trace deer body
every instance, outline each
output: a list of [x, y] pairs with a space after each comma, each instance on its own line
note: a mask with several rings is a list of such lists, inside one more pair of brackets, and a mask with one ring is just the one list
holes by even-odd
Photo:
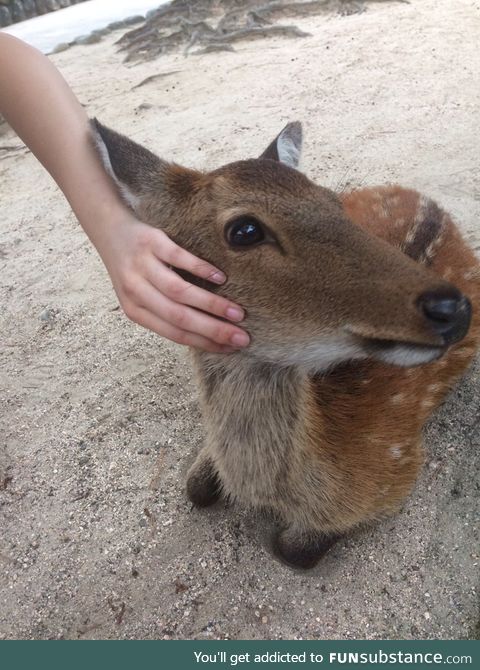
[[[422, 428], [431, 414], [472, 361], [480, 339], [480, 320], [477, 313], [468, 335], [440, 359], [424, 366], [403, 368], [372, 361], [346, 363], [325, 374], [309, 375], [294, 367], [239, 365], [234, 356], [220, 358], [196, 352], [195, 357], [206, 422], [207, 443], [192, 469], [192, 474], [207, 461], [218, 474], [223, 491], [246, 504], [275, 511], [295, 545], [306, 546], [320, 536], [335, 537], [366, 521], [371, 521], [396, 511], [412, 489], [423, 461]], [[412, 240], [411, 232], [422, 222], [436, 229], [429, 254], [424, 255], [425, 245], [417, 250], [423, 263], [428, 262], [438, 275], [451, 281], [480, 305], [480, 265], [448, 216], [416, 192], [394, 186], [344, 193], [343, 206], [351, 220], [401, 249]], [[422, 219], [429, 210], [434, 210], [438, 221]], [[284, 548], [292, 562], [296, 559]]]
[[[449, 217], [434, 203], [415, 192], [395, 186], [359, 190], [337, 196], [293, 174], [299, 148], [298, 125], [283, 130], [258, 161], [233, 164], [206, 176], [158, 163], [156, 183], [163, 197], [132, 187], [124, 168], [109, 167], [122, 189], [129, 185], [139, 204], [139, 216], [156, 226], [157, 220], [176, 241], [224, 269], [229, 276], [228, 295], [246, 306], [252, 341], [250, 352], [219, 355], [195, 351], [194, 356], [205, 423], [206, 443], [189, 472], [187, 494], [198, 505], [209, 505], [223, 493], [253, 507], [272, 510], [282, 526], [274, 546], [281, 559], [295, 566], [311, 567], [340, 535], [362, 523], [378, 519], [397, 510], [411, 490], [422, 463], [422, 427], [470, 363], [480, 342], [480, 264]], [[97, 130], [112, 159], [119, 136], [98, 125]], [[259, 241], [244, 243], [260, 220], [266, 226]], [[199, 219], [193, 231], [187, 218]], [[219, 244], [219, 230], [225, 237]]]

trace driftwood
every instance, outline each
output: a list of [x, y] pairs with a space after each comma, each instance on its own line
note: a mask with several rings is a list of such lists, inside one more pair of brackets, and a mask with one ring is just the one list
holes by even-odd
[[[273, 36], [304, 37], [309, 35], [294, 25], [283, 25], [275, 23], [282, 19], [300, 18], [323, 13], [339, 13], [343, 15], [362, 12], [370, 2], [391, 2], [392, 0], [174, 0], [170, 4], [150, 13], [144, 24], [127, 32], [117, 42], [119, 49], [126, 52], [125, 61], [151, 60], [163, 54], [181, 50], [186, 54], [223, 50], [233, 51], [232, 43]], [[192, 46], [196, 46], [196, 51], [191, 52]], [[397, 2], [405, 2], [408, 0], [393, 0]]]

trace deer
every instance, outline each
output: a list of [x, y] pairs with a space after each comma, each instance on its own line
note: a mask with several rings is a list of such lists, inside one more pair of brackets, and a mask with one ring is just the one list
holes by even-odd
[[177, 244], [225, 271], [229, 280], [222, 286], [212, 286], [190, 275], [188, 280], [236, 301], [247, 311], [244, 324], [252, 343], [243, 351], [219, 354], [192, 350], [205, 428], [205, 442], [187, 475], [186, 492], [193, 505], [206, 508], [224, 497], [274, 517], [276, 530], [272, 542], [274, 556], [295, 569], [311, 569], [339, 539], [356, 529], [398, 512], [412, 490], [424, 460], [421, 429], [471, 363], [480, 343], [480, 263], [450, 216], [431, 199], [415, 191], [392, 184], [337, 193], [314, 183], [298, 169], [302, 145], [302, 125], [290, 122], [257, 158], [238, 161], [208, 172], [188, 169], [168, 162], [95, 119], [90, 122], [92, 138], [108, 173], [139, 219], [166, 232]]

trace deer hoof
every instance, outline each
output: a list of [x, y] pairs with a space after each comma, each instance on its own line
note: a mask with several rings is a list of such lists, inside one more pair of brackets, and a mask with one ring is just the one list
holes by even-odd
[[220, 493], [221, 487], [219, 478], [210, 460], [202, 462], [199, 466], [194, 465], [187, 479], [186, 491], [189, 499], [195, 506], [202, 507], [206, 507], [214, 504], [220, 497]]
[[318, 562], [338, 540], [338, 536], [332, 535], [317, 534], [306, 536], [303, 534], [297, 533], [288, 528], [276, 534], [273, 544], [273, 550], [275, 555], [284, 563], [290, 567], [307, 570], [313, 568]]

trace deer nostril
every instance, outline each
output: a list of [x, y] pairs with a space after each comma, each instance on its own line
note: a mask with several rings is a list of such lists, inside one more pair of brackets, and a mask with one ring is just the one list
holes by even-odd
[[435, 333], [443, 337], [445, 344], [451, 344], [460, 340], [466, 335], [471, 321], [471, 304], [469, 300], [459, 292], [455, 290], [441, 293], [428, 292], [420, 296], [418, 303], [431, 328], [433, 329]]
[[423, 302], [423, 311], [428, 318], [435, 321], [445, 322], [449, 322], [456, 317], [456, 315], [459, 309], [459, 301], [452, 299], [430, 299]]

